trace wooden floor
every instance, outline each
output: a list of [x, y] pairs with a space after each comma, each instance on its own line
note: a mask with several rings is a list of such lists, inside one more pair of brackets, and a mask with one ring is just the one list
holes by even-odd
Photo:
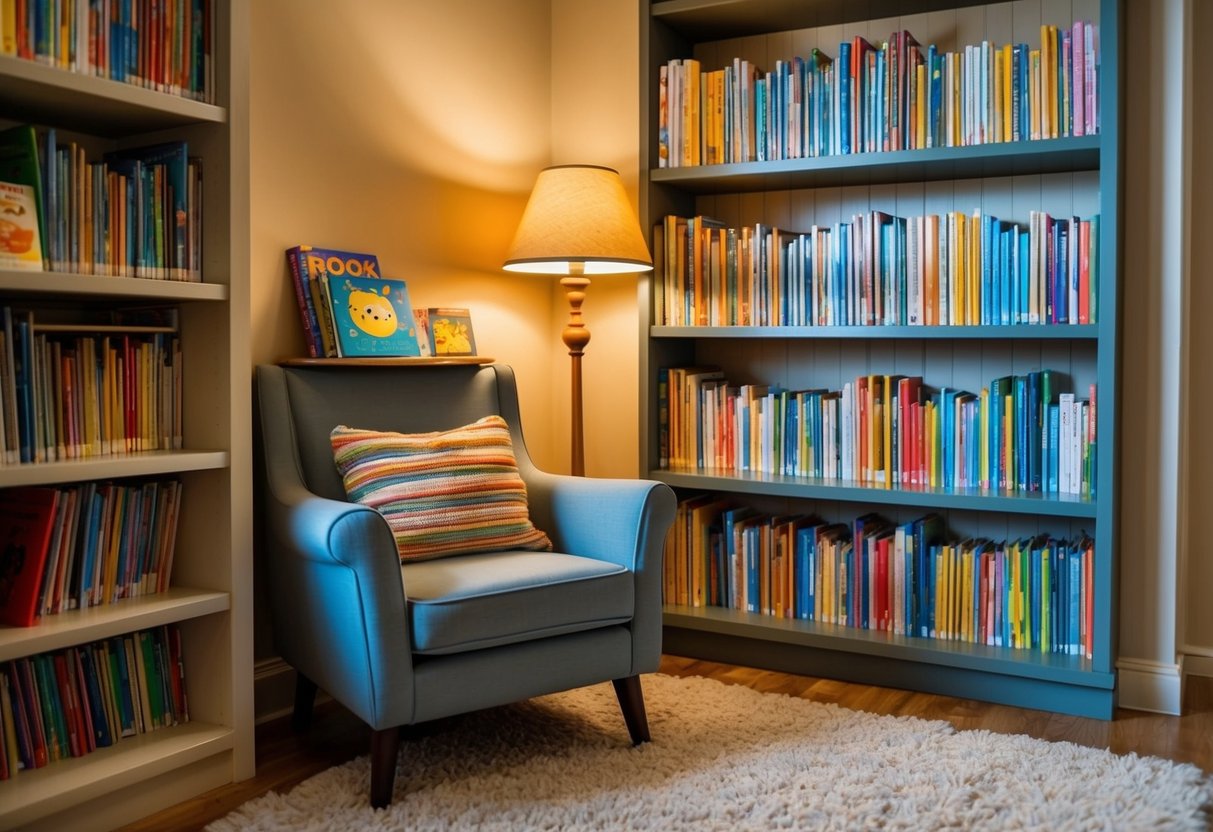
[[[954, 698], [766, 671], [665, 655], [660, 669], [663, 673], [680, 676], [703, 676], [768, 692], [776, 692], [869, 712], [946, 720], [961, 729], [984, 729], [996, 732], [1023, 734], [1052, 741], [1067, 741], [1126, 754], [1131, 752], [1195, 764], [1213, 774], [1213, 678], [1190, 677], [1185, 694], [1184, 715], [1177, 717], [1121, 709], [1111, 721], [1066, 716]], [[315, 773], [369, 751], [369, 730], [340, 706], [318, 704], [312, 728], [302, 736], [292, 734], [287, 717], [263, 724], [257, 728], [257, 775], [250, 780], [223, 787], [124, 828], [125, 832], [189, 832], [221, 817], [248, 800], [269, 791], [285, 791]]]

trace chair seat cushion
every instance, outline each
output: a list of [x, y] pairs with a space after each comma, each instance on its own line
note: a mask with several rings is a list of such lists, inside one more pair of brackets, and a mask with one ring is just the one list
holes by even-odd
[[623, 623], [632, 618], [634, 605], [634, 574], [615, 564], [569, 554], [515, 550], [405, 563], [401, 569], [407, 601], [413, 652], [424, 654], [445, 654], [469, 651]]

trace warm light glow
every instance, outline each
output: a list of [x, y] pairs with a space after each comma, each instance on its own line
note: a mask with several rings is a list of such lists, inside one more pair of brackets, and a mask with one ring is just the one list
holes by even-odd
[[630, 204], [618, 172], [610, 168], [585, 165], [548, 167], [539, 174], [503, 268], [508, 271], [544, 274], [605, 274], [638, 272], [652, 269], [652, 261], [635, 213]]
[[[573, 263], [567, 260], [556, 260], [554, 261], [527, 261], [519, 263], [508, 263], [503, 266], [504, 270], [517, 273], [529, 273], [543, 275], [567, 275], [573, 273]], [[634, 273], [651, 270], [652, 266], [633, 262], [613, 261], [583, 261], [582, 266], [585, 275]]]

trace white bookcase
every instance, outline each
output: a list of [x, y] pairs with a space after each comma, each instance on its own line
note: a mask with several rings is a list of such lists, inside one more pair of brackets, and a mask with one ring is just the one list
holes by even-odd
[[178, 624], [182, 635], [190, 722], [123, 740], [89, 754], [20, 773], [0, 785], [0, 829], [109, 829], [253, 773], [251, 400], [249, 330], [248, 71], [249, 10], [246, 3], [216, 0], [213, 57], [217, 104], [210, 104], [0, 55], [0, 127], [28, 123], [55, 128], [95, 152], [182, 138], [203, 162], [203, 283], [191, 283], [68, 274], [0, 271], [0, 304], [86, 307], [109, 302], [151, 303], [178, 307], [184, 364], [184, 449], [73, 461], [0, 467], [0, 488], [173, 475], [184, 484], [171, 588], [167, 592], [43, 618], [32, 628], [0, 627], [0, 662], [166, 624]]

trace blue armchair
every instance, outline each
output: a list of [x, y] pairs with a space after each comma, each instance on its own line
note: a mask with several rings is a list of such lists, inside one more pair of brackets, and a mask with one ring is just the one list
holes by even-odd
[[[649, 734], [639, 675], [658, 669], [661, 645], [660, 577], [663, 540], [674, 516], [674, 493], [663, 484], [640, 480], [576, 478], [549, 474], [534, 468], [524, 444], [512, 369], [502, 365], [374, 366], [258, 366], [256, 374], [265, 478], [261, 492], [265, 563], [276, 648], [297, 673], [294, 725], [306, 728], [318, 686], [372, 728], [370, 801], [377, 808], [391, 803], [401, 727], [612, 679], [632, 743], [648, 741]], [[378, 511], [349, 501], [333, 457], [329, 433], [339, 424], [374, 430], [416, 433], [451, 429], [494, 413], [506, 419], [534, 524], [551, 538], [553, 552], [503, 551], [402, 563], [388, 523]]]

